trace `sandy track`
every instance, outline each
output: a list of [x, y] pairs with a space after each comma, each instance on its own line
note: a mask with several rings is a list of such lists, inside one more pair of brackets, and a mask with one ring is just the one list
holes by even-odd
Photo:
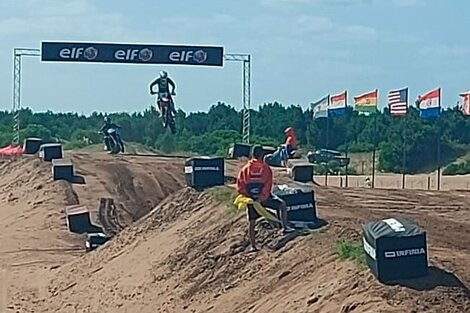
[[[102, 248], [79, 258], [64, 251], [61, 267], [49, 266], [42, 270], [41, 289], [32, 290], [13, 284], [9, 312], [253, 312], [316, 312], [320, 313], [405, 312], [462, 313], [470, 310], [469, 286], [470, 274], [468, 263], [470, 256], [470, 192], [434, 192], [405, 190], [316, 188], [319, 215], [330, 223], [323, 229], [313, 235], [281, 239], [276, 232], [258, 227], [262, 251], [252, 254], [246, 252], [248, 244], [245, 235], [246, 223], [244, 215], [227, 209], [225, 204], [215, 203], [208, 194], [181, 188], [183, 179], [183, 160], [152, 157], [126, 156], [115, 158], [103, 154], [93, 155], [82, 153], [73, 156], [79, 173], [85, 177], [87, 185], [61, 186], [61, 203], [76, 200], [97, 207], [98, 197], [113, 197], [122, 207], [121, 218], [129, 223], [144, 216]], [[412, 219], [428, 231], [431, 270], [428, 278], [390, 286], [382, 285], [367, 271], [350, 262], [339, 261], [334, 251], [337, 238], [360, 238], [361, 223], [388, 216], [404, 216]], [[229, 161], [227, 167], [227, 174], [234, 177], [241, 162]], [[289, 178], [281, 171], [275, 170], [276, 182], [286, 182]], [[24, 185], [25, 193], [35, 186]], [[3, 259], [8, 258], [8, 253], [0, 253]], [[25, 279], [27, 272], [18, 272]], [[155, 210], [148, 211], [159, 202]]]

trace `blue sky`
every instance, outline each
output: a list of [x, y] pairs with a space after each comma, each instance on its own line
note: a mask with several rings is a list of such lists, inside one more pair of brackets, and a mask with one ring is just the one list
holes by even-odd
[[[470, 1], [408, 0], [244, 0], [232, 1], [210, 0], [193, 1], [187, 0], [168, 1], [64, 0], [0, 0], [0, 109], [10, 109], [12, 101], [12, 51], [14, 47], [39, 47], [40, 40], [61, 40], [219, 45], [223, 45], [227, 53], [251, 53], [253, 58], [252, 71], [252, 103], [254, 107], [266, 102], [277, 100], [285, 104], [299, 104], [304, 107], [327, 94], [348, 90], [350, 104], [353, 96], [378, 88], [380, 108], [386, 106], [386, 94], [389, 89], [409, 86], [412, 101], [419, 94], [439, 86], [443, 88], [443, 106], [455, 105], [458, 100], [458, 92], [470, 90], [470, 42], [468, 38]], [[226, 63], [225, 68], [208, 68], [179, 66], [41, 63], [38, 58], [23, 59], [22, 105], [37, 111], [74, 111], [87, 114], [93, 111], [141, 111], [154, 102], [148, 94], [148, 84], [162, 68], [166, 69], [177, 84], [176, 105], [187, 111], [206, 110], [219, 100], [241, 109], [242, 91], [242, 66], [237, 63]]]

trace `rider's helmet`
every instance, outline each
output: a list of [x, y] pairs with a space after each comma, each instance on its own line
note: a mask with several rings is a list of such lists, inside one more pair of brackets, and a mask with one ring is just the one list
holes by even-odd
[[168, 77], [168, 73], [165, 71], [161, 71], [160, 74], [160, 78], [165, 79]]
[[290, 134], [294, 132], [292, 131], [294, 131], [292, 127], [289, 127], [285, 129], [284, 132], [286, 134]]
[[111, 121], [110, 117], [106, 116], [104, 118], [104, 122], [107, 124], [109, 124]]

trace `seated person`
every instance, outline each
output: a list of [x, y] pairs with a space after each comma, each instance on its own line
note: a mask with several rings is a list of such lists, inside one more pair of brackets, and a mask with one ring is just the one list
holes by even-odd
[[[271, 194], [271, 192], [273, 181], [273, 175], [269, 165], [263, 162], [263, 150], [261, 146], [254, 146], [252, 152], [252, 158], [239, 172], [237, 180], [237, 189], [238, 193], [261, 203], [264, 207], [274, 209], [280, 212], [282, 228], [284, 233], [292, 232], [294, 230], [287, 226], [287, 214], [285, 201]], [[250, 242], [252, 249], [256, 251], [255, 224], [256, 220], [261, 217], [255, 209], [251, 206], [248, 207], [247, 215], [249, 223], [249, 227], [248, 231]]]

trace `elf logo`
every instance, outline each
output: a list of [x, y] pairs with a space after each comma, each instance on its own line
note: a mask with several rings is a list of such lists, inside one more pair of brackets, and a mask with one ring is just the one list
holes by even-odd
[[97, 57], [99, 52], [97, 48], [96, 48], [92, 46], [86, 48], [82, 47], [64, 48], [60, 50], [59, 49], [59, 54], [60, 58], [65, 59], [79, 59], [83, 56], [85, 59], [89, 60], [93, 60]]
[[200, 49], [196, 51], [189, 50], [181, 51], [172, 51], [169, 55], [169, 57], [170, 61], [175, 62], [190, 62], [192, 61], [196, 63], [201, 64], [208, 60], [208, 55], [206, 51]]
[[143, 48], [145, 49], [128, 49], [124, 50], [120, 49], [115, 51], [114, 56], [115, 59], [123, 61], [133, 61], [137, 58], [142, 61], [146, 62], [151, 60], [153, 56], [153, 51], [147, 48]]

